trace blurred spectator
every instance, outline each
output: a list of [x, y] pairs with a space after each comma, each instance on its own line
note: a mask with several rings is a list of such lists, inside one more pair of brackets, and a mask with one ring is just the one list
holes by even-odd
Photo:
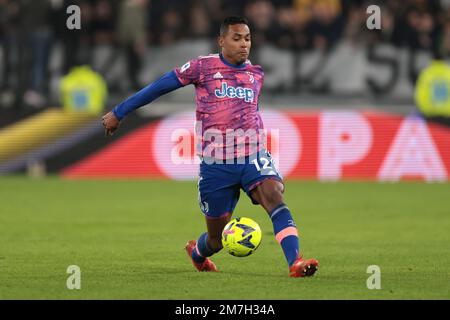
[[225, 15], [238, 15], [243, 12], [245, 5], [247, 1], [243, 0], [239, 2], [241, 6], [240, 7], [236, 6], [236, 1], [230, 1], [232, 4], [231, 9], [227, 10], [224, 10], [223, 0], [202, 0], [202, 4], [208, 13], [208, 18], [210, 22], [211, 28], [209, 36], [215, 39], [219, 34], [220, 25], [225, 17]]
[[196, 38], [205, 38], [209, 36], [211, 32], [211, 27], [210, 22], [208, 18], [208, 14], [204, 6], [202, 6], [200, 2], [196, 2], [190, 10], [190, 26], [189, 30], [190, 32], [189, 37]]
[[[363, 41], [363, 37], [368, 35], [360, 31], [366, 29], [366, 21], [367, 17], [366, 10], [361, 6], [350, 6], [347, 10], [347, 24], [344, 30], [343, 36], [349, 40], [353, 43], [358, 43]], [[367, 32], [370, 37], [374, 32], [369, 33]]]
[[2, 61], [0, 61], [2, 65], [1, 69], [2, 71], [1, 78], [1, 90], [0, 103], [5, 106], [11, 106], [14, 101], [14, 95], [11, 88], [16, 85], [12, 82], [17, 82], [17, 76], [14, 80], [13, 75], [18, 73], [13, 68], [17, 68], [18, 62], [17, 58], [18, 56], [19, 32], [19, 21], [20, 8], [19, 4], [10, 0], [0, 0], [0, 45], [2, 49]]
[[273, 30], [275, 27], [275, 9], [273, 5], [270, 1], [266, 0], [254, 1], [256, 2], [249, 3], [245, 9], [245, 15], [249, 21], [251, 30], [252, 38], [252, 43], [251, 60], [255, 60], [254, 57], [257, 57], [258, 49], [262, 46], [269, 43], [269, 41], [275, 37], [272, 34]]
[[436, 38], [437, 34], [437, 27], [431, 12], [427, 11], [420, 11], [416, 8], [412, 8], [407, 15], [407, 25], [408, 31], [407, 36], [408, 46], [412, 49], [431, 49]]
[[341, 13], [341, 6], [339, 0], [318, 0], [313, 3], [311, 10], [312, 15], [311, 20], [306, 30], [306, 31], [310, 38], [310, 44], [313, 48], [327, 51], [333, 47], [339, 39], [344, 28], [345, 22]]
[[154, 44], [168, 45], [178, 40], [188, 32], [187, 28], [184, 26], [188, 25], [189, 20], [187, 16], [189, 13], [190, 1], [163, 0], [165, 1], [152, 1], [150, 5], [150, 32], [151, 42]]
[[[54, 23], [53, 27], [57, 38], [62, 43], [63, 59], [62, 73], [66, 74], [75, 66], [90, 63], [90, 57], [93, 40], [92, 41], [93, 22], [95, 19], [94, 10], [91, 4], [88, 0], [59, 0], [60, 4], [54, 8], [53, 19]], [[66, 12], [67, 8], [71, 5], [79, 5], [81, 13], [81, 30], [68, 30], [66, 27], [66, 20], [68, 16]]]
[[436, 45], [436, 50], [440, 50], [438, 51], [441, 52], [442, 56], [446, 58], [450, 57], [450, 17], [448, 17], [445, 21], [442, 30], [442, 34], [440, 40]]
[[146, 35], [147, 10], [148, 2], [147, 0], [124, 0], [119, 4], [118, 23], [118, 41], [119, 45], [126, 57], [128, 76], [133, 90], [135, 91], [140, 88], [138, 77], [141, 65], [141, 61], [145, 51], [147, 38]]
[[41, 1], [23, 0], [18, 0], [11, 4], [14, 9], [12, 10], [13, 14], [19, 14], [12, 19], [17, 21], [17, 27], [12, 46], [17, 47], [16, 55], [18, 64], [15, 71], [17, 75], [16, 88], [16, 96], [15, 103], [17, 107], [21, 107], [23, 102], [27, 105], [37, 108], [43, 107], [46, 103], [47, 77], [48, 61], [52, 39], [52, 31], [49, 18], [50, 12], [50, 2], [46, 0]]
[[159, 35], [159, 43], [162, 45], [169, 45], [180, 39], [184, 31], [186, 31], [184, 28], [183, 19], [180, 14], [180, 13], [172, 9], [163, 14], [162, 20], [161, 31]]
[[[347, 32], [349, 25], [353, 22], [353, 18], [357, 19], [356, 23], [354, 27], [358, 29], [358, 25], [366, 31], [363, 33], [359, 32], [355, 32], [354, 36], [360, 38], [366, 38], [368, 43], [375, 46], [378, 43], [390, 43], [400, 47], [403, 43], [405, 34], [404, 25], [404, 20], [401, 11], [394, 10], [392, 6], [386, 5], [388, 6], [381, 6], [381, 30], [370, 30], [365, 27], [367, 15], [364, 8], [355, 8], [351, 10], [347, 25]], [[346, 36], [350, 36], [347, 33]]]
[[415, 97], [416, 103], [419, 109], [424, 116], [431, 119], [440, 120], [445, 123], [449, 124], [450, 116], [450, 66], [443, 60], [439, 52], [435, 52], [434, 58], [428, 66], [421, 71], [416, 84], [415, 93]]
[[271, 34], [270, 40], [279, 47], [285, 49], [290, 49], [294, 48], [295, 44], [295, 30], [294, 32], [295, 24], [295, 14], [290, 7], [278, 7], [276, 14], [276, 22], [273, 27]]
[[100, 115], [103, 111], [108, 93], [107, 85], [101, 75], [93, 71], [90, 66], [85, 65], [72, 68], [70, 72], [61, 79], [60, 84], [60, 96], [63, 109], [67, 112], [79, 112], [88, 113], [96, 115]]
[[[101, 44], [112, 44], [114, 40], [115, 32], [114, 34], [116, 17], [114, 15], [113, 1], [107, 0], [101, 0], [94, 2], [93, 10], [94, 16], [92, 24], [92, 31], [94, 39], [94, 42], [96, 45]], [[124, 1], [122, 2], [128, 3], [128, 1]]]

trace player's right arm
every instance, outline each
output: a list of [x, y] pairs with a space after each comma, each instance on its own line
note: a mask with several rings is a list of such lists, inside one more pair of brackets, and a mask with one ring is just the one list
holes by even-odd
[[198, 81], [199, 77], [199, 63], [197, 59], [195, 59], [188, 62], [181, 67], [173, 70], [165, 74], [160, 78], [139, 91], [118, 105], [114, 107], [112, 111], [107, 113], [102, 117], [105, 134], [109, 136], [113, 134], [115, 130], [119, 127], [121, 120], [129, 113], [140, 107], [150, 103], [162, 95], [166, 94], [179, 88]]

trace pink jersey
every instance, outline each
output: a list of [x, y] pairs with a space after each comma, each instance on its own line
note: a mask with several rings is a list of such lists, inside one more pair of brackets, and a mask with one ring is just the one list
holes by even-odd
[[264, 73], [262, 67], [258, 65], [252, 65], [249, 60], [239, 66], [235, 66], [229, 63], [219, 54], [213, 54], [206, 56], [201, 56], [188, 62], [181, 67], [174, 69], [179, 80], [183, 85], [194, 84], [196, 95], [196, 135], [201, 147], [197, 152], [205, 156], [211, 156], [215, 158], [226, 159], [249, 155], [259, 150], [263, 145], [262, 137], [263, 133], [263, 124], [259, 112], [258, 102], [264, 78]]

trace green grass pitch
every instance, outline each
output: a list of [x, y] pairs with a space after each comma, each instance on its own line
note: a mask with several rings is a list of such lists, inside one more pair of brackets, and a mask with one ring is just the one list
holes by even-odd
[[[275, 299], [450, 299], [450, 184], [403, 183], [385, 184], [363, 182], [329, 183], [287, 181], [285, 197], [299, 228], [301, 249], [305, 257], [316, 257], [320, 263], [320, 269], [313, 278], [289, 278], [284, 256], [274, 237], [270, 220], [260, 206], [252, 206], [244, 192], [233, 216], [245, 216], [255, 219], [263, 230], [262, 244], [254, 254], [245, 258], [237, 258], [222, 252], [213, 257], [220, 273], [202, 273], [195, 271], [184, 251], [185, 241], [197, 238], [205, 227], [204, 219], [198, 208], [196, 182], [101, 180], [68, 181], [53, 177], [34, 181], [23, 177], [1, 177], [0, 182], [0, 299]], [[68, 265], [78, 265], [81, 270], [81, 290], [69, 290], [66, 286]], [[381, 290], [369, 290], [366, 285], [369, 265], [378, 265], [381, 270]]]

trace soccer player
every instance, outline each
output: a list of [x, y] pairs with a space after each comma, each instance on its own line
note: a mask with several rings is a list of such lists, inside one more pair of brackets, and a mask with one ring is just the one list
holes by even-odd
[[225, 225], [229, 222], [240, 195], [241, 187], [255, 204], [260, 204], [268, 214], [273, 224], [275, 238], [281, 246], [289, 267], [289, 276], [294, 277], [312, 276], [318, 268], [318, 261], [314, 259], [305, 259], [300, 255], [298, 232], [290, 211], [283, 198], [284, 186], [282, 178], [273, 164], [272, 159], [263, 142], [261, 133], [263, 125], [259, 112], [258, 100], [263, 83], [264, 74], [260, 65], [252, 65], [248, 58], [251, 45], [251, 34], [246, 19], [238, 17], [228, 17], [222, 22], [218, 42], [222, 53], [198, 57], [167, 73], [157, 80], [116, 106], [112, 111], [103, 116], [103, 124], [107, 135], [112, 135], [126, 115], [132, 111], [151, 102], [162, 95], [189, 84], [194, 84], [196, 92], [196, 133], [200, 132], [201, 151], [199, 155], [201, 159], [198, 186], [200, 207], [206, 219], [207, 231], [196, 240], [187, 241], [186, 250], [196, 269], [200, 271], [217, 271], [216, 265], [208, 258], [222, 249], [221, 234]]

